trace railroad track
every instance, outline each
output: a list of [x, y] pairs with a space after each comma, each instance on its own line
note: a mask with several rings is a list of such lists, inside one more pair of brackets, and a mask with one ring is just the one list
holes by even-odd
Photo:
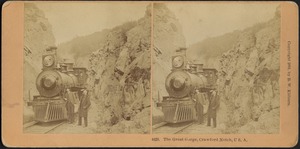
[[194, 124], [193, 122], [187, 122], [176, 124], [169, 124], [165, 122], [163, 122], [158, 124], [157, 124], [152, 127], [152, 133], [155, 134], [176, 134], [180, 132]]
[[50, 132], [56, 128], [60, 126], [66, 122], [64, 121], [57, 121], [59, 122], [54, 122], [44, 123], [34, 122], [28, 123], [24, 125], [23, 130], [24, 133], [41, 134], [46, 134]]

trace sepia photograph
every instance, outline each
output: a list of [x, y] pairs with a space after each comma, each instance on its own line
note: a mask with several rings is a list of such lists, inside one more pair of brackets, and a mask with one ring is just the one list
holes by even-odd
[[145, 134], [150, 133], [150, 75], [151, 59], [150, 55], [151, 35], [151, 7], [150, 3], [141, 2], [137, 3], [125, 2], [112, 3], [104, 2], [26, 2], [24, 6], [24, 86], [23, 129], [24, 133], [83, 134], [93, 133], [116, 134], [124, 133], [129, 134]]
[[6, 1], [2, 7], [2, 40], [1, 51], [2, 65], [1, 134], [3, 145], [7, 147], [33, 148], [48, 147], [64, 148], [93, 147], [225, 147], [294, 147], [298, 144], [299, 134], [299, 82], [299, 56], [299, 8], [295, 2], [271, 1], [219, 1], [215, 2], [199, 1]]
[[153, 64], [152, 115], [152, 132], [159, 134], [278, 134], [280, 130], [280, 90], [279, 86], [280, 70], [280, 46], [281, 18], [280, 5], [275, 3], [171, 3], [154, 3], [153, 13], [154, 17], [153, 25], [154, 35]]

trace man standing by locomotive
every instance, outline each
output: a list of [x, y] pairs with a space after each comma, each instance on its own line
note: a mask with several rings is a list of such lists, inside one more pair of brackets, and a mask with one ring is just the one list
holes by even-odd
[[208, 117], [208, 121], [207, 126], [211, 126], [211, 119], [213, 119], [213, 127], [215, 128], [217, 124], [216, 125], [217, 121], [216, 123], [217, 110], [219, 106], [219, 95], [218, 95], [216, 90], [211, 90], [210, 93], [209, 102], [208, 113], [207, 111]]
[[74, 100], [73, 97], [69, 89], [67, 89], [66, 92], [65, 96], [66, 104], [66, 109], [68, 118], [68, 122], [71, 123], [75, 122], [74, 121], [74, 102], [73, 104]]
[[196, 103], [195, 107], [196, 105], [197, 119], [198, 123], [201, 124], [203, 123], [203, 107], [205, 103], [204, 99], [200, 93], [198, 89], [197, 88], [195, 97], [196, 99]]
[[80, 97], [80, 103], [78, 111], [79, 118], [78, 123], [78, 125], [81, 125], [82, 123], [82, 118], [84, 118], [84, 127], [87, 127], [88, 125], [88, 110], [91, 104], [90, 101], [88, 93], [86, 89], [83, 89], [82, 95]]

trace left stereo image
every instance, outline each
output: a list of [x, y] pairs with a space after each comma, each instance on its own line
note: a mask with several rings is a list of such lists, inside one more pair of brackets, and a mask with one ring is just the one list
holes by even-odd
[[151, 74], [151, 4], [144, 2], [139, 3], [125, 2], [112, 3], [106, 2], [25, 2], [24, 7], [24, 67], [23, 127], [23, 133], [56, 134], [92, 134], [96, 133], [103, 134], [150, 134], [150, 111], [151, 104], [150, 100], [151, 86], [150, 82]]

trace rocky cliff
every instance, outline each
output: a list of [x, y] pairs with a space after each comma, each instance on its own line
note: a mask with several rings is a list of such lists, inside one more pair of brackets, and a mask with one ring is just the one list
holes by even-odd
[[166, 95], [167, 93], [165, 89], [165, 85], [164, 84], [166, 76], [171, 72], [171, 58], [180, 47], [185, 47], [185, 39], [182, 32], [182, 28], [179, 22], [174, 13], [169, 10], [165, 4], [159, 3], [155, 3], [153, 7], [154, 19], [153, 25], [154, 31], [153, 35], [154, 41], [153, 66], [153, 85], [152, 83], [153, 88], [152, 92], [154, 98], [157, 98], [158, 94], [158, 91], [160, 91], [160, 95]]
[[109, 31], [103, 43], [103, 46], [91, 54], [89, 59], [90, 89], [93, 90], [93, 96], [97, 101], [99, 108], [99, 121], [97, 121], [97, 129], [99, 133], [149, 133], [150, 125], [150, 65], [151, 57], [150, 53], [151, 35], [151, 6], [148, 6], [144, 17], [137, 21], [125, 23], [110, 30]]
[[[31, 100], [33, 95], [37, 95], [38, 93], [36, 89], [35, 82], [36, 78], [42, 67], [42, 54], [44, 50], [50, 46], [54, 46], [55, 40], [52, 32], [52, 28], [44, 14], [41, 10], [37, 8], [34, 4], [30, 3], [25, 3], [24, 6], [24, 88], [24, 99], [27, 100], [29, 99], [29, 89], [30, 91]], [[28, 121], [26, 117], [24, 117], [24, 121]], [[24, 108], [26, 114], [29, 112]]]
[[280, 111], [279, 82], [280, 64], [279, 66], [280, 52], [280, 10], [278, 9], [273, 19], [265, 23], [258, 24], [241, 32], [237, 40], [227, 52], [223, 53], [218, 62], [219, 68], [219, 89], [222, 101], [226, 107], [226, 111], [220, 109], [219, 113], [226, 112], [227, 117], [224, 121], [224, 133], [242, 133], [246, 134], [251, 133], [279, 133], [279, 115]]

